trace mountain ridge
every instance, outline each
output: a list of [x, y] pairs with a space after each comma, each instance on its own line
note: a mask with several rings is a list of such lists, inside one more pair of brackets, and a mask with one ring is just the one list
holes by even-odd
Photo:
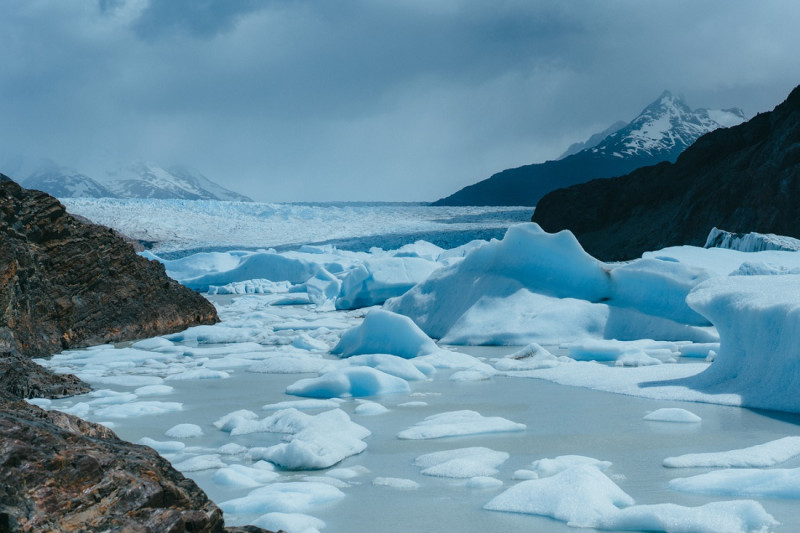
[[739, 233], [754, 232], [800, 237], [800, 210], [796, 201], [800, 196], [800, 85], [773, 111], [762, 113], [740, 125], [710, 132], [702, 136], [673, 163], [666, 162], [638, 170], [617, 178], [596, 180], [551, 192], [540, 200], [531, 218], [547, 231], [571, 230], [590, 254], [605, 260], [623, 260], [637, 257], [645, 251], [683, 244], [702, 246], [713, 227]]
[[553, 190], [598, 178], [607, 178], [626, 174], [638, 168], [674, 160], [701, 135], [717, 128], [744, 121], [744, 114], [740, 109], [712, 110], [702, 108], [693, 110], [680, 98], [666, 90], [633, 120], [594, 145], [562, 159], [504, 170], [437, 201], [431, 205], [536, 205], [542, 196]]
[[17, 174], [27, 174], [24, 178], [17, 175], [18, 181], [27, 188], [39, 190], [60, 198], [144, 198], [236, 201], [252, 202], [251, 198], [221, 186], [210, 179], [197, 170], [189, 167], [176, 165], [165, 168], [152, 163], [138, 162], [107, 172], [103, 179], [96, 179], [76, 170], [45, 159], [26, 172], [23, 165], [19, 165]]

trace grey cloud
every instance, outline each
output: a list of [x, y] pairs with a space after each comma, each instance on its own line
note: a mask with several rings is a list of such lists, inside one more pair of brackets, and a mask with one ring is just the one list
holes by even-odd
[[[150, 0], [148, 5], [133, 24], [134, 31], [141, 39], [152, 40], [176, 33], [184, 33], [199, 38], [208, 38], [232, 29], [236, 22], [241, 18], [268, 5], [267, 0]], [[106, 11], [117, 6], [125, 0], [100, 0], [101, 9]]]
[[5, 126], [0, 133], [0, 161], [16, 154], [39, 154], [88, 172], [139, 158], [194, 166], [223, 184], [262, 200], [379, 199], [433, 200], [501, 169], [555, 157], [570, 144], [623, 119], [630, 119], [665, 89], [684, 94], [693, 107], [742, 107], [750, 114], [772, 108], [800, 81], [800, 36], [793, 24], [800, 6], [792, 1], [763, 4], [735, 0], [720, 5], [679, 0], [662, 4], [637, 0], [587, 1], [362, 0], [233, 2], [166, 0], [103, 0], [99, 3], [8, 0], [0, 4], [0, 32], [6, 37], [0, 52], [0, 114]]

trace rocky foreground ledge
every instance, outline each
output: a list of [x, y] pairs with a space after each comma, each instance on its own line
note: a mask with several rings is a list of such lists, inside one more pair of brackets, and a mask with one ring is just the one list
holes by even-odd
[[57, 411], [46, 411], [20, 400], [33, 397], [61, 397], [87, 392], [90, 388], [74, 376], [55, 375], [31, 361], [31, 357], [49, 355], [69, 348], [155, 336], [218, 320], [215, 309], [206, 299], [167, 277], [162, 265], [137, 256], [132, 247], [108, 228], [84, 223], [71, 216], [57, 200], [42, 192], [26, 190], [0, 173], [0, 533], [45, 531], [194, 532], [264, 532], [259, 527], [225, 528], [221, 511], [194, 482], [184, 477], [152, 449], [120, 440], [110, 429]]

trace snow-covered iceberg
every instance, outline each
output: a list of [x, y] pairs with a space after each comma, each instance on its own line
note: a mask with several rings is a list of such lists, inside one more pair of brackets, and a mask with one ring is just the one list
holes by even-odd
[[688, 340], [713, 343], [717, 336], [707, 328], [709, 322], [685, 303], [685, 297], [693, 287], [711, 276], [709, 272], [691, 265], [654, 258], [644, 259], [623, 265], [602, 263], [585, 252], [572, 233], [565, 231], [550, 235], [534, 223], [511, 226], [502, 241], [494, 241], [472, 250], [462, 261], [432, 273], [430, 277], [399, 298], [388, 301], [384, 308], [410, 317], [429, 336], [450, 344], [489, 344], [522, 345], [530, 343], [551, 344], [586, 338]]

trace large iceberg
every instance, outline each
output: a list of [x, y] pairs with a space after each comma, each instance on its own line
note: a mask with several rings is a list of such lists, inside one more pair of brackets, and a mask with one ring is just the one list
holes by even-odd
[[744, 406], [796, 412], [800, 412], [800, 397], [797, 393], [800, 371], [800, 275], [777, 276], [737, 276], [714, 278], [697, 287], [688, 297], [689, 304], [712, 321], [718, 330], [721, 340], [720, 350], [713, 363], [707, 370], [679, 383], [710, 393], [739, 393]]
[[440, 270], [402, 296], [387, 302], [385, 309], [408, 316], [427, 334], [446, 343], [523, 345], [532, 342], [551, 344], [587, 338], [690, 340], [698, 342], [713, 342], [716, 338], [707, 320], [685, 303], [685, 297], [693, 287], [710, 277], [711, 273], [700, 268], [674, 261], [649, 258], [622, 265], [601, 263], [585, 252], [572, 233], [565, 231], [550, 235], [533, 222], [510, 227], [502, 241], [494, 241], [472, 250], [462, 261]]

